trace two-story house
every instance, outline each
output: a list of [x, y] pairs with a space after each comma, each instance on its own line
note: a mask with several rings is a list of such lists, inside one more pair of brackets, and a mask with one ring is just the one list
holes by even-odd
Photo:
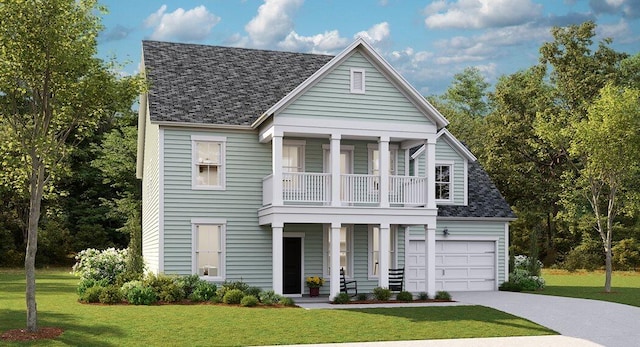
[[148, 270], [158, 273], [197, 274], [210, 281], [241, 280], [255, 286], [294, 296], [309, 293], [303, 282], [306, 276], [322, 276], [329, 282], [321, 290], [332, 297], [339, 293], [340, 269], [357, 281], [360, 293], [388, 285], [388, 269], [405, 267], [405, 287], [414, 293], [425, 292], [433, 296], [436, 290], [495, 290], [508, 276], [508, 228], [515, 216], [471, 152], [446, 130], [447, 120], [363, 39], [358, 39], [336, 56], [147, 41], [143, 42], [143, 66], [150, 87], [140, 100], [137, 174], [143, 185], [143, 254]]

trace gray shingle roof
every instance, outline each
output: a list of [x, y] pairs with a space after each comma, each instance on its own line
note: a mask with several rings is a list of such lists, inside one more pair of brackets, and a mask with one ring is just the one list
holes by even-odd
[[514, 218], [516, 217], [509, 205], [498, 190], [486, 172], [477, 161], [468, 163], [468, 206], [440, 205], [437, 213], [439, 217], [477, 217], [500, 218]]
[[238, 125], [250, 125], [263, 113], [333, 58], [332, 56], [200, 45], [150, 41], [143, 41], [143, 53], [146, 72], [149, 83], [149, 106], [151, 121]]

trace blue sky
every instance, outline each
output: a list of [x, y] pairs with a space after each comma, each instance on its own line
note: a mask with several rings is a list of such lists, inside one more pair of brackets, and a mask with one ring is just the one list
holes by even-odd
[[441, 94], [449, 85], [454, 74], [470, 66], [477, 67], [492, 85], [499, 76], [509, 74], [537, 63], [538, 49], [543, 42], [551, 40], [549, 28], [594, 20], [598, 25], [598, 39], [611, 36], [615, 50], [636, 54], [640, 51], [640, 0], [447, 0], [430, 1], [372, 0], [196, 0], [147, 0], [141, 1], [101, 0], [110, 12], [102, 17], [105, 29], [99, 40], [99, 55], [104, 58], [115, 56], [118, 61], [125, 62], [124, 73], [136, 73], [139, 67], [142, 39], [315, 53], [337, 54], [358, 36], [363, 36], [411, 83], [424, 95]]

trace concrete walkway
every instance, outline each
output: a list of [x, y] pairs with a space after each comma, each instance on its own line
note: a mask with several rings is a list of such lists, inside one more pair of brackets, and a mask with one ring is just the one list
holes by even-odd
[[451, 293], [454, 300], [462, 303], [486, 306], [524, 318], [554, 330], [566, 337], [575, 337], [594, 342], [609, 347], [640, 346], [640, 308], [621, 304], [592, 300], [560, 297], [543, 295], [494, 291], [496, 292], [457, 292]]

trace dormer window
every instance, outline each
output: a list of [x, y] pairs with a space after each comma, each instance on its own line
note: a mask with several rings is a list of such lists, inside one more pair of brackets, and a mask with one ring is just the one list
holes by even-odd
[[350, 92], [354, 93], [365, 94], [365, 69], [351, 69], [350, 72], [351, 76], [350, 81]]

